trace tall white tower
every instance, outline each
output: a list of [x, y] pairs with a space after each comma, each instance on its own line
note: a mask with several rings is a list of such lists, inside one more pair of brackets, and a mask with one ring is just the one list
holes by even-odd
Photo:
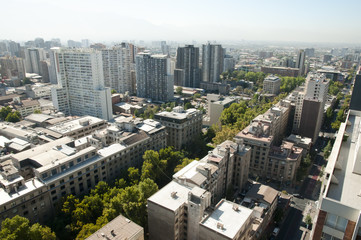
[[112, 119], [112, 109], [110, 88], [106, 88], [104, 85], [103, 68], [102, 56], [101, 52], [93, 49], [54, 49], [58, 86], [52, 89], [52, 94], [54, 106], [60, 111], [65, 113], [67, 115], [78, 115], [76, 116], [88, 115], [110, 120]]

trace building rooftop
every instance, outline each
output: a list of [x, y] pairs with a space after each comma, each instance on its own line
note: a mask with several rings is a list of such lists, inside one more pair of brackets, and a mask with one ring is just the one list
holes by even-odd
[[188, 199], [188, 193], [193, 189], [190, 187], [188, 187], [180, 184], [174, 181], [172, 181], [164, 187], [159, 190], [158, 192], [151, 196], [148, 200], [149, 201], [163, 207], [172, 211], [174, 211], [184, 204]]
[[226, 200], [221, 200], [216, 206], [214, 211], [200, 223], [201, 227], [209, 228], [209, 229], [227, 237], [230, 239], [232, 239], [236, 236], [239, 231], [247, 221], [248, 219], [252, 217], [253, 210], [247, 208]]
[[66, 134], [72, 132], [90, 125], [94, 125], [103, 122], [105, 122], [105, 120], [91, 116], [83, 116], [85, 117], [77, 118], [77, 119], [65, 122], [62, 122], [56, 125], [49, 127], [48, 129], [62, 134]]
[[22, 198], [25, 195], [29, 193], [38, 188], [40, 188], [44, 186], [45, 185], [35, 178], [32, 180], [30, 180], [24, 183], [26, 184], [20, 187], [19, 187], [17, 192], [11, 193], [10, 194], [6, 192], [3, 188], [0, 188], [0, 205], [2, 205], [11, 201]]
[[156, 114], [156, 116], [169, 118], [174, 119], [178, 119], [178, 120], [190, 118], [198, 113], [199, 115], [200, 111], [198, 110], [193, 108], [185, 110], [184, 111], [183, 107], [177, 106], [179, 107], [175, 107], [172, 112], [170, 112], [164, 111]]
[[[361, 150], [360, 146], [361, 142], [361, 112], [351, 111], [348, 118], [347, 122], [341, 124], [340, 128], [325, 170], [325, 173], [330, 175], [326, 187], [324, 198], [328, 198], [341, 203], [342, 204], [357, 209], [361, 209], [361, 197], [360, 193], [361, 173]], [[348, 140], [343, 142], [344, 134], [349, 135]]]
[[119, 240], [124, 240], [131, 239], [135, 236], [139, 234], [143, 235], [143, 228], [130, 220], [121, 215], [120, 215], [114, 219], [101, 228], [93, 234], [86, 239], [89, 240], [106, 239]]
[[[53, 147], [55, 147], [59, 145], [67, 144], [73, 141], [72, 140], [70, 137], [63, 137], [63, 138], [50, 142], [22, 152], [15, 154], [14, 153], [11, 157], [16, 160], [20, 162], [21, 165], [21, 161], [35, 157], [41, 154], [45, 154], [44, 157], [45, 159], [49, 158], [49, 156], [50, 152], [47, 151], [51, 151]], [[57, 158], [55, 156], [51, 156], [54, 158], [54, 157]], [[54, 154], [56, 154], [55, 151]]]
[[276, 81], [280, 81], [282, 80], [278, 77], [273, 75], [271, 75], [267, 76], [264, 80], [265, 81], [270, 81], [275, 82]]
[[52, 119], [55, 117], [45, 114], [31, 114], [24, 118], [26, 119], [26, 120], [37, 123], [42, 123], [50, 119]]
[[278, 191], [268, 186], [258, 183], [254, 184], [253, 184], [252, 188], [247, 192], [246, 197], [247, 198], [252, 199], [256, 201], [263, 201], [269, 204], [272, 204], [275, 199], [276, 199], [278, 195]]

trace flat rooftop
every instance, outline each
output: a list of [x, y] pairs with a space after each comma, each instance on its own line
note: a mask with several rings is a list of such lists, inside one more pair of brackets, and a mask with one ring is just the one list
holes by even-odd
[[[77, 119], [66, 122], [62, 122], [56, 125], [47, 128], [49, 129], [56, 132], [63, 134], [69, 133], [85, 127], [91, 125], [97, 124], [105, 121], [105, 120], [91, 116], [84, 116], [86, 117], [77, 118]], [[87, 122], [88, 120], [88, 125], [82, 125], [81, 122]]]
[[18, 188], [18, 191], [10, 194], [5, 191], [4, 189], [0, 188], [0, 205], [2, 205], [8, 202], [13, 200], [20, 199], [25, 195], [33, 191], [38, 188], [40, 188], [44, 186], [45, 185], [35, 178], [33, 179], [35, 180], [30, 180], [24, 183], [26, 184]]
[[186, 110], [185, 110], [181, 112], [176, 112], [174, 111], [170, 112], [164, 111], [156, 114], [156, 116], [165, 117], [175, 119], [182, 120], [180, 119], [185, 119], [198, 113], [200, 112], [193, 108], [190, 109]]
[[87, 240], [108, 239], [116, 240], [120, 240], [131, 239], [138, 234], [144, 235], [143, 234], [143, 228], [130, 220], [121, 215], [120, 215], [114, 219], [101, 228], [93, 234], [87, 238]]
[[[330, 178], [328, 184], [329, 185], [325, 196], [328, 198], [335, 200], [347, 206], [357, 209], [361, 209], [361, 199], [360, 190], [361, 176], [360, 167], [361, 161], [360, 157], [361, 151], [360, 145], [361, 141], [361, 112], [358, 112], [358, 116], [350, 113], [348, 120], [350, 124], [342, 124], [336, 139], [327, 165], [325, 171], [327, 173], [333, 174], [337, 182], [332, 183]], [[342, 128], [346, 127], [345, 131], [349, 136], [347, 141], [342, 141], [344, 132]]]
[[[156, 204], [172, 211], [174, 211], [184, 204], [184, 203], [188, 201], [188, 193], [193, 189], [190, 187], [188, 187], [180, 184], [174, 181], [171, 181], [171, 182], [161, 189], [156, 193], [149, 198], [148, 199], [149, 202], [152, 202]], [[177, 192], [173, 198], [172, 195], [173, 192]]]
[[[214, 211], [206, 218], [201, 222], [201, 226], [212, 230], [231, 239], [233, 239], [246, 222], [252, 216], [253, 210], [247, 208], [226, 200], [221, 200], [217, 205]], [[223, 227], [219, 227], [219, 223], [224, 225]]]

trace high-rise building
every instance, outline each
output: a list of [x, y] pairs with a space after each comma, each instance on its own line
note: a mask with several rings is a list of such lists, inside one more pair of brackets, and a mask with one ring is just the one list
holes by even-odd
[[110, 88], [105, 88], [104, 80], [102, 55], [100, 51], [89, 49], [57, 49], [55, 53], [55, 57], [58, 85], [58, 87], [52, 89], [52, 97], [54, 105], [58, 110], [68, 115], [79, 115], [77, 116], [88, 115], [98, 117], [108, 120], [112, 119], [111, 95]]
[[141, 52], [136, 57], [136, 75], [137, 95], [138, 97], [149, 98], [155, 101], [169, 101], [173, 99], [174, 95], [174, 82], [173, 75], [171, 75], [171, 69], [170, 59], [165, 55], [152, 55], [146, 52]]
[[174, 71], [174, 79], [175, 85], [180, 86], [198, 88], [200, 82], [201, 72], [199, 66], [199, 48], [195, 47], [192, 45], [187, 45], [184, 47], [178, 47], [177, 52], [176, 68]]
[[314, 57], [315, 55], [315, 49], [313, 48], [306, 48], [305, 51], [305, 55], [308, 57]]
[[42, 74], [41, 70], [41, 66], [40, 61], [42, 61], [44, 60], [44, 56], [43, 49], [37, 48], [27, 48], [29, 49], [25, 49], [25, 60], [26, 66], [25, 64], [26, 72], [29, 73], [35, 73], [40, 75]]
[[305, 52], [304, 50], [300, 50], [298, 53], [296, 60], [296, 65], [295, 67], [299, 69], [299, 74], [297, 75], [304, 75], [305, 71]]
[[14, 57], [1, 57], [0, 60], [0, 73], [2, 78], [6, 77], [6, 78], [10, 79], [13, 77], [17, 77], [21, 80], [25, 78], [25, 71], [24, 62], [22, 58]]
[[324, 170], [323, 178], [321, 179], [322, 185], [320, 191], [320, 198], [317, 205], [316, 215], [313, 222], [313, 228], [310, 239], [318, 240], [323, 239], [361, 239], [361, 200], [360, 196], [361, 166], [360, 156], [361, 150], [361, 130], [360, 126], [361, 106], [358, 96], [354, 98], [354, 95], [359, 95], [359, 89], [354, 89], [350, 106], [350, 110], [344, 123], [341, 123], [339, 130], [326, 166]]
[[44, 48], [45, 47], [44, 43], [44, 39], [42, 38], [36, 38], [34, 41], [35, 47], [38, 48]]
[[56, 60], [55, 62], [56, 55], [56, 51], [60, 48], [56, 47], [55, 48], [51, 48], [49, 52], [50, 65], [49, 66], [49, 80], [51, 84], [55, 84], [59, 83], [57, 81]]
[[235, 60], [232, 56], [228, 55], [225, 55], [224, 58], [223, 68], [223, 72], [229, 71], [230, 70], [234, 70], [235, 64]]
[[81, 42], [79, 42], [72, 40], [68, 40], [67, 44], [68, 42], [68, 47], [71, 48], [81, 48], [82, 46]]
[[314, 73], [310, 73], [307, 77], [306, 89], [304, 97], [303, 102], [301, 117], [299, 128], [299, 135], [306, 137], [312, 138], [313, 143], [317, 140], [319, 132], [320, 131], [323, 119], [324, 107], [327, 100], [327, 95], [328, 91], [329, 81], [324, 74]]
[[8, 51], [10, 52], [11, 56], [21, 57], [20, 56], [20, 54], [21, 48], [19, 43], [13, 41], [9, 41], [8, 46]]
[[202, 52], [202, 81], [207, 82], [219, 82], [220, 80], [220, 75], [223, 71], [224, 54], [224, 50], [221, 45], [217, 44], [216, 45], [208, 43], [209, 44], [203, 45]]
[[102, 54], [103, 61], [104, 81], [105, 86], [114, 89], [118, 92], [123, 93], [127, 92], [134, 93], [134, 88], [133, 90], [131, 79], [131, 50], [126, 42], [121, 44], [122, 45], [117, 45], [110, 49], [105, 49], [101, 50]]
[[81, 42], [82, 47], [85, 48], [89, 48], [90, 44], [89, 39], [82, 39]]

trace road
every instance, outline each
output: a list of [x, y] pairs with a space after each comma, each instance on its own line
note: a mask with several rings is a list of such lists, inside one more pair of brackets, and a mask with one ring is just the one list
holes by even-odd
[[302, 210], [298, 209], [299, 208], [292, 207], [289, 212], [289, 213], [286, 218], [276, 239], [279, 240], [286, 240], [301, 239], [302, 233], [302, 232], [299, 228], [302, 222], [303, 215], [302, 214]]

